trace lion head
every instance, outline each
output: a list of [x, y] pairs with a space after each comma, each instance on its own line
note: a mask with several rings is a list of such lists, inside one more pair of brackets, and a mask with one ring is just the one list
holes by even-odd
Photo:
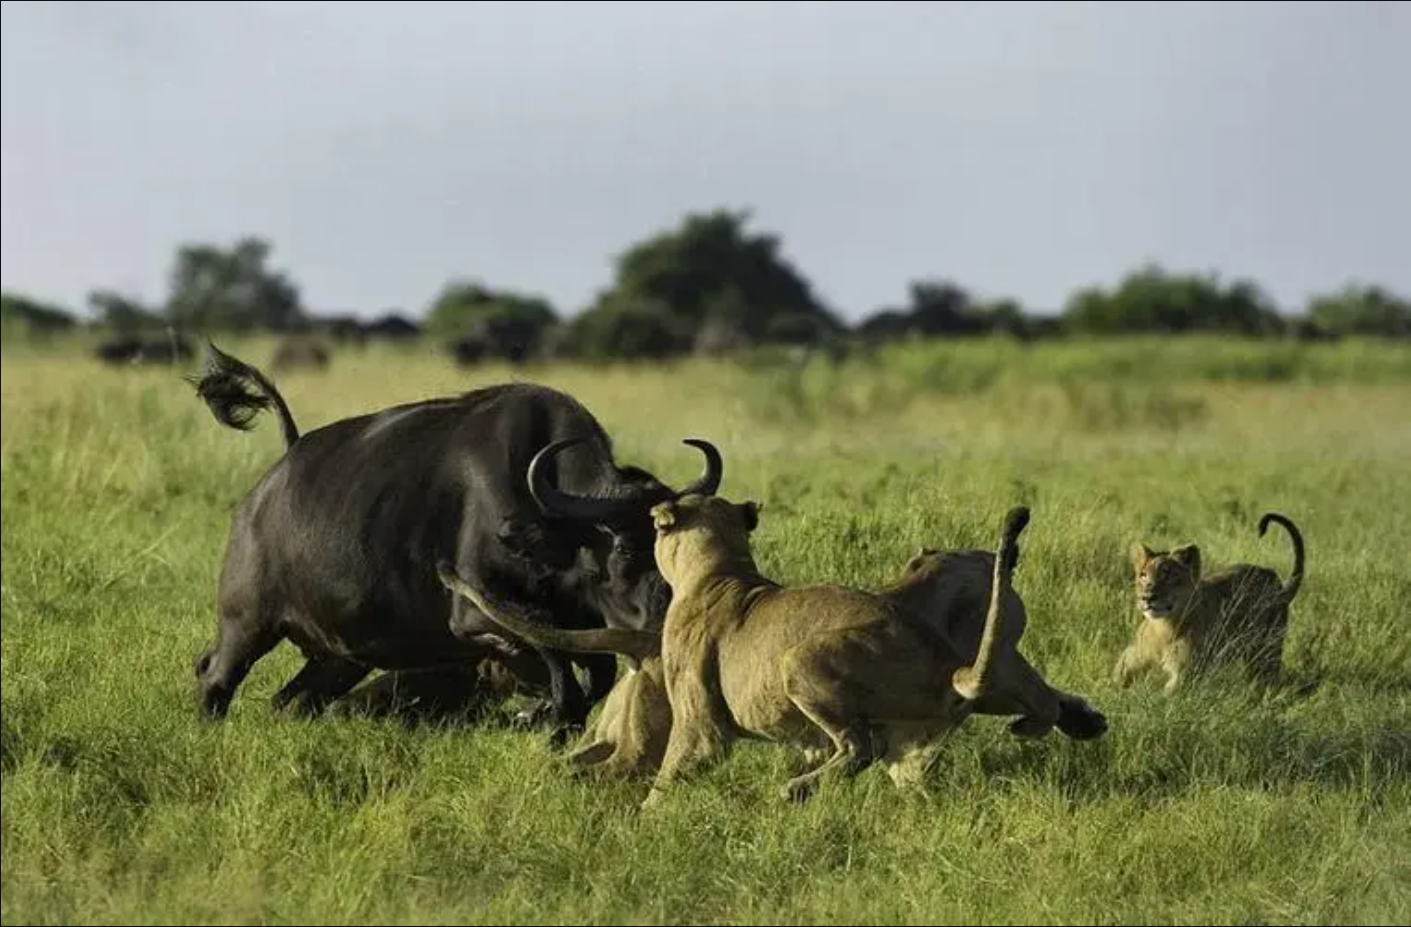
[[651, 512], [656, 531], [655, 557], [662, 575], [674, 588], [698, 573], [734, 569], [756, 572], [751, 546], [751, 534], [757, 527], [761, 505], [753, 501], [734, 503], [722, 497], [693, 494], [654, 506]]
[[1185, 610], [1200, 580], [1201, 560], [1198, 545], [1190, 544], [1167, 550], [1156, 551], [1141, 543], [1133, 544], [1131, 553], [1135, 572], [1136, 593], [1139, 609], [1147, 619], [1166, 619]]

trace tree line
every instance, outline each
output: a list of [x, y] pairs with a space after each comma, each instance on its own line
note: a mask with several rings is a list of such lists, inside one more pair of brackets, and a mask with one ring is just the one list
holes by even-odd
[[420, 314], [389, 310], [366, 322], [354, 315], [311, 311], [290, 271], [274, 266], [270, 241], [251, 234], [229, 245], [194, 243], [180, 245], [170, 268], [165, 303], [150, 306], [112, 289], [98, 288], [88, 293], [88, 319], [28, 294], [3, 293], [4, 332], [49, 334], [90, 326], [132, 338], [168, 332], [202, 336], [228, 332], [322, 333], [336, 340], [430, 335], [447, 341], [460, 359], [554, 357], [621, 359], [689, 353], [721, 353], [757, 344], [822, 345], [846, 340], [879, 341], [1005, 334], [1023, 339], [1136, 334], [1220, 333], [1243, 337], [1292, 337], [1317, 340], [1351, 336], [1398, 338], [1411, 337], [1411, 301], [1376, 284], [1350, 283], [1317, 296], [1295, 311], [1281, 311], [1253, 280], [1167, 270], [1154, 264], [1136, 268], [1111, 287], [1081, 287], [1055, 312], [1036, 312], [1011, 299], [980, 300], [952, 277], [910, 280], [901, 304], [878, 307], [851, 326], [819, 299], [808, 279], [783, 253], [778, 235], [749, 229], [749, 211], [718, 210], [686, 214], [678, 225], [633, 244], [616, 258], [613, 281], [572, 316], [535, 293], [495, 287], [473, 276], [448, 280]]

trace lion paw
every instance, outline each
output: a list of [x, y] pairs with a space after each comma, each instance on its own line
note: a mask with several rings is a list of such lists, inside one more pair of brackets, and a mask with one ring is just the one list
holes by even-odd
[[787, 803], [802, 803], [810, 799], [817, 789], [817, 781], [811, 776], [802, 776], [791, 780], [779, 789], [778, 793], [781, 800]]

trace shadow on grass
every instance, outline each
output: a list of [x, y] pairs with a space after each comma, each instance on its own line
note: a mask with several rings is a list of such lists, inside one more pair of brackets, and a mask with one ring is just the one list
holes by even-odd
[[1411, 727], [1404, 718], [1374, 716], [1343, 725], [1336, 716], [1325, 717], [1315, 705], [1305, 706], [1301, 717], [1280, 716], [1309, 695], [1278, 695], [1261, 707], [1238, 700], [1229, 705], [1207, 706], [1195, 700], [1163, 706], [1157, 699], [1132, 702], [1125, 718], [1114, 719], [1102, 741], [1058, 745], [1049, 740], [1032, 743], [1001, 741], [980, 751], [978, 775], [984, 780], [1025, 779], [1049, 784], [1071, 800], [1086, 804], [1120, 796], [1153, 803], [1205, 787], [1277, 790], [1309, 784], [1332, 790], [1358, 790], [1379, 803], [1392, 788], [1411, 782]]

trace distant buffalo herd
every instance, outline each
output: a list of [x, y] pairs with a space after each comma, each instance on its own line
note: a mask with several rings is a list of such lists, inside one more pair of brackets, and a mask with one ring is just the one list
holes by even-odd
[[[397, 342], [422, 336], [421, 326], [398, 315], [389, 315], [369, 323], [350, 317], [329, 317], [301, 331], [293, 332], [279, 347], [272, 366], [277, 370], [285, 371], [300, 368], [321, 368], [327, 366], [331, 356], [330, 343], [361, 347], [374, 340]], [[103, 363], [117, 365], [165, 365], [188, 361], [194, 357], [196, 352], [191, 338], [170, 329], [167, 333], [122, 334], [104, 341], [94, 349], [94, 356]]]
[[[510, 318], [486, 318], [475, 323], [462, 334], [441, 340], [443, 351], [459, 365], [468, 367], [483, 363], [506, 362], [516, 365], [579, 358], [583, 353], [571, 325], [562, 323], [544, 326], [530, 320]], [[270, 365], [274, 373], [326, 368], [335, 347], [362, 348], [372, 343], [404, 343], [421, 340], [427, 333], [416, 323], [397, 315], [390, 315], [368, 323], [352, 317], [326, 317], [300, 329], [285, 332]], [[615, 332], [612, 341], [622, 344], [621, 357], [659, 360], [693, 354], [714, 356], [749, 347], [756, 342], [738, 331], [722, 331], [719, 324], [706, 324], [688, 335], [646, 322], [651, 329]], [[190, 361], [198, 350], [190, 337], [173, 329], [164, 333], [122, 334], [97, 345], [93, 353], [102, 363], [118, 365], [167, 365]], [[788, 332], [764, 340], [808, 357], [817, 349], [835, 361], [840, 358], [841, 342], [833, 332], [817, 331]], [[869, 340], [867, 331], [856, 333]]]

